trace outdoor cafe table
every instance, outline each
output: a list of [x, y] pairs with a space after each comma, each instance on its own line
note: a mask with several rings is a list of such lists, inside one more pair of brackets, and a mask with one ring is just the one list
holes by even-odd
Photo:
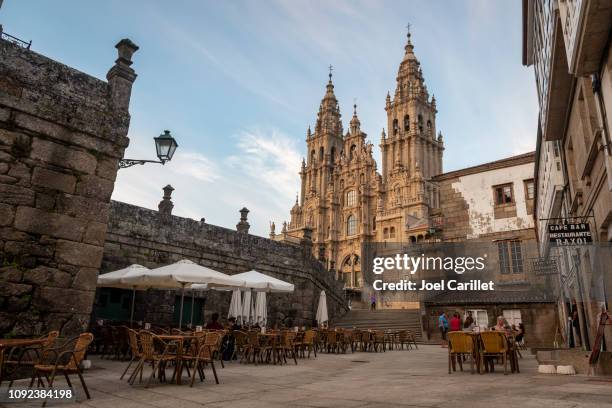
[[45, 338], [25, 339], [0, 339], [0, 380], [3, 378], [4, 372], [5, 359], [6, 351], [16, 347], [25, 347], [36, 346], [44, 344], [47, 339], [45, 336]]
[[176, 354], [177, 359], [176, 364], [175, 372], [176, 384], [181, 386], [182, 380], [183, 359], [184, 347], [185, 343], [197, 340], [198, 336], [194, 335], [168, 335], [162, 334], [157, 336], [158, 338], [165, 341], [172, 342], [176, 343], [177, 347]]

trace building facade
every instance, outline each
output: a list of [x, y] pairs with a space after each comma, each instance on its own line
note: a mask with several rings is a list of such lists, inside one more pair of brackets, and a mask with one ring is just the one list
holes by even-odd
[[[612, 111], [612, 57], [611, 52], [612, 2], [603, 0], [576, 0], [570, 1], [544, 0], [524, 0], [523, 5], [523, 65], [534, 66], [540, 108], [536, 160], [536, 213], [540, 255], [555, 268], [559, 284], [556, 293], [563, 338], [565, 346], [591, 349], [597, 342], [601, 310], [609, 310], [612, 285], [609, 266], [612, 235], [612, 166], [609, 117]], [[551, 242], [549, 229], [561, 225], [578, 225], [588, 229], [593, 244], [560, 247]], [[612, 347], [612, 329], [604, 328], [606, 346], [608, 350]]]
[[436, 135], [436, 99], [428, 94], [420, 64], [414, 53], [414, 49], [409, 33], [405, 52], [398, 71], [394, 96], [387, 94], [385, 105], [388, 120], [387, 131], [383, 130], [381, 136], [382, 168], [380, 174], [372, 154], [373, 145], [366, 140], [366, 135], [361, 129], [355, 105], [348, 131], [343, 133], [339, 104], [335, 96], [331, 74], [317, 116], [314, 132], [308, 129], [306, 139], [308, 158], [302, 161], [300, 195], [291, 211], [291, 218], [279, 235], [271, 234], [275, 239], [296, 241], [312, 232], [313, 249], [315, 256], [344, 281], [347, 289], [358, 291], [364, 285], [361, 272], [362, 244], [369, 242], [387, 240], [398, 242], [405, 240], [423, 240], [432, 222], [431, 215], [438, 202], [438, 191], [431, 179], [442, 172], [443, 141], [441, 133]]
[[425, 330], [437, 335], [437, 318], [443, 310], [450, 315], [457, 313], [464, 316], [471, 311], [477, 324], [482, 327], [495, 326], [497, 316], [504, 316], [511, 325], [523, 324], [527, 335], [525, 339], [527, 346], [551, 346], [557, 334], [555, 301], [546, 289], [555, 283], [550, 277], [539, 273], [537, 240], [534, 228], [534, 159], [536, 155], [532, 152], [442, 174], [432, 180], [438, 184], [440, 195], [440, 211], [444, 221], [439, 236], [443, 243], [463, 243], [462, 250], [487, 253], [489, 265], [500, 265], [491, 269], [485, 280], [490, 278], [495, 284], [495, 292], [467, 292], [449, 291], [427, 298], [424, 303], [428, 317]]

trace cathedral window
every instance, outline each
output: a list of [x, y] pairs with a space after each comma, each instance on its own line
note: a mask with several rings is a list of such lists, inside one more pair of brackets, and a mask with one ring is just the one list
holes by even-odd
[[396, 238], [396, 236], [395, 227], [390, 227], [389, 234], [389, 238], [394, 239], [392, 238]]
[[388, 239], [390, 237], [389, 234], [389, 228], [384, 228], [383, 231], [383, 239]]
[[418, 117], [418, 124], [419, 132], [423, 133], [423, 118], [421, 114], [419, 114]]
[[351, 207], [355, 206], [357, 202], [357, 197], [356, 190], [351, 190], [346, 193], [346, 206]]
[[430, 130], [431, 130], [432, 126], [432, 124], [431, 120], [428, 120], [427, 123], [427, 129]]
[[395, 119], [393, 121], [393, 134], [396, 135], [398, 134], [399, 128], [398, 121], [399, 120]]
[[375, 231], [376, 231], [376, 217], [373, 217], [372, 222], [372, 230]]
[[315, 150], [312, 150], [311, 153], [310, 159], [311, 164], [314, 163], [315, 159]]
[[404, 129], [405, 131], [409, 131], [410, 127], [409, 120], [409, 115], [405, 115], [404, 117], [403, 126], [404, 124]]
[[335, 162], [336, 158], [336, 151], [335, 147], [332, 147], [331, 150], [331, 160], [332, 164]]
[[347, 219], [346, 229], [347, 233], [347, 236], [351, 236], [356, 234], [357, 232], [357, 221], [355, 216], [354, 215], [350, 215]]
[[324, 158], [324, 149], [322, 146], [320, 149], [319, 156], [319, 160], [322, 162]]

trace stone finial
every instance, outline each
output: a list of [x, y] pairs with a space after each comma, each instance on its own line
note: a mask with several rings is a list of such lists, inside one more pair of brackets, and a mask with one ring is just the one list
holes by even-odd
[[135, 72], [130, 66], [132, 63], [132, 55], [140, 48], [129, 39], [123, 39], [117, 43], [115, 47], [118, 51], [118, 57], [115, 61], [115, 65], [109, 70], [106, 77], [110, 87], [111, 93], [111, 97], [114, 107], [120, 110], [128, 110], [132, 85], [137, 76]]
[[172, 214], [172, 210], [174, 206], [171, 200], [171, 195], [174, 189], [171, 185], [168, 185], [163, 188], [164, 193], [162, 201], [158, 204], [158, 208], [160, 219], [164, 222], [169, 222]]
[[241, 215], [239, 223], [236, 226], [237, 231], [241, 233], [245, 233], [248, 234], [250, 226], [250, 225], [247, 220], [248, 215], [249, 211], [246, 207], [244, 207], [239, 211]]
[[270, 239], [274, 239], [276, 234], [275, 233], [275, 224], [272, 220], [272, 222], [270, 222], [270, 235], [269, 233]]

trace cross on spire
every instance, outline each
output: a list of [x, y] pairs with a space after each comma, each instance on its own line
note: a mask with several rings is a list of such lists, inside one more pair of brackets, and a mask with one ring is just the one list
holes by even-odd
[[406, 26], [407, 30], [407, 37], [410, 38], [411, 34], [410, 32], [411, 26], [410, 22], [409, 24], [408, 22]]
[[330, 63], [329, 68], [329, 78], [331, 82], [333, 67]]

